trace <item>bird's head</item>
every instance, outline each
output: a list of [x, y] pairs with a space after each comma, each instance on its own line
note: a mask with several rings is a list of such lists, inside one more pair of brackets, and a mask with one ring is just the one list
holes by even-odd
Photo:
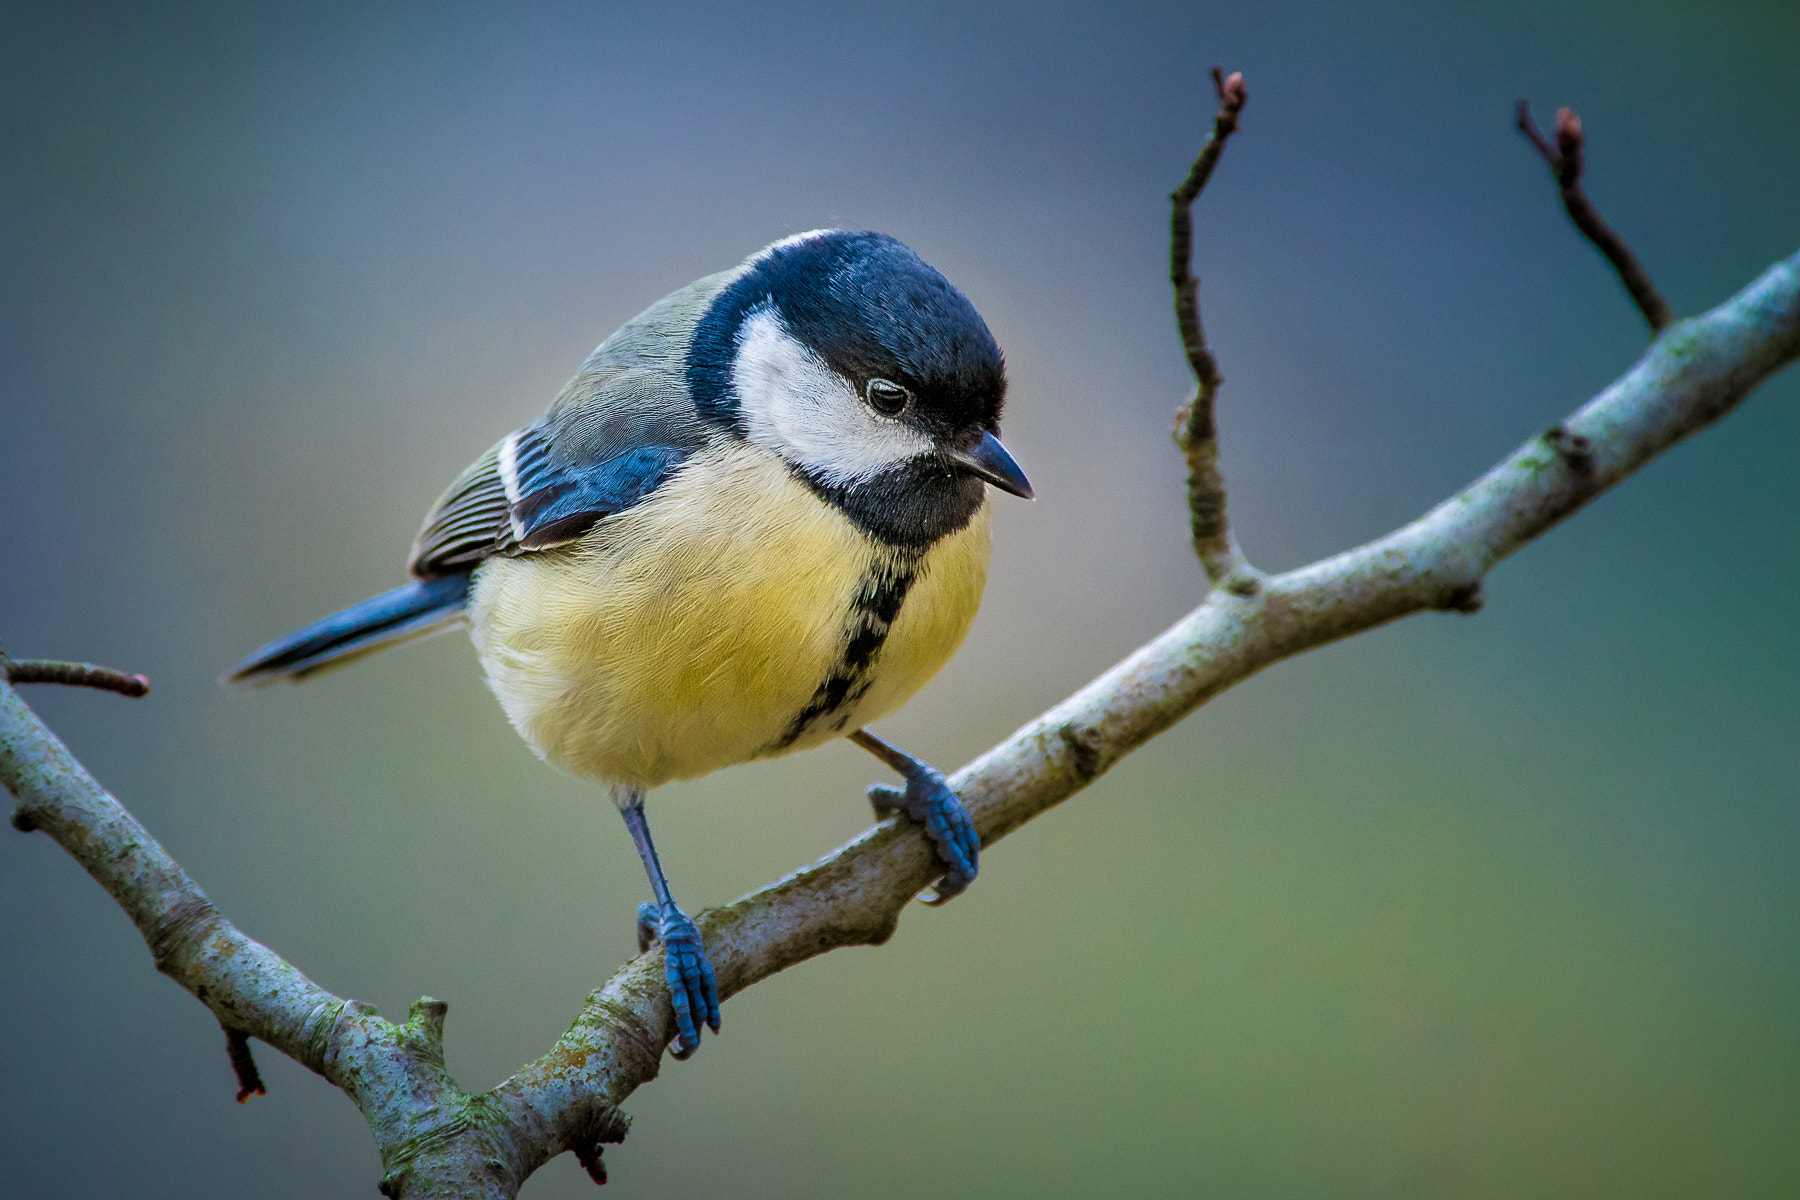
[[965, 524], [982, 502], [984, 483], [1030, 499], [1031, 484], [996, 436], [1005, 388], [1003, 357], [984, 321], [961, 292], [904, 245], [883, 234], [826, 230], [789, 237], [759, 252], [713, 300], [696, 327], [687, 362], [688, 381], [699, 410], [710, 420], [780, 455], [802, 480], [868, 531], [896, 544], [926, 544]]

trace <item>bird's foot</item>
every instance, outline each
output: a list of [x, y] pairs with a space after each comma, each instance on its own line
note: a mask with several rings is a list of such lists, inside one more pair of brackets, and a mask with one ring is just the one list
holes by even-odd
[[922, 761], [905, 755], [909, 762], [904, 767], [895, 764], [907, 780], [904, 789], [877, 784], [866, 790], [878, 819], [900, 811], [922, 825], [934, 844], [945, 871], [932, 893], [922, 898], [929, 905], [940, 905], [965, 890], [978, 872], [979, 839], [967, 811], [942, 774]]
[[719, 1000], [714, 969], [706, 955], [697, 926], [676, 904], [642, 903], [638, 909], [638, 939], [641, 952], [647, 951], [654, 940], [662, 942], [665, 960], [665, 976], [678, 1026], [678, 1035], [671, 1053], [678, 1061], [688, 1058], [700, 1044], [699, 1022], [703, 1021], [716, 1035], [720, 1029]]

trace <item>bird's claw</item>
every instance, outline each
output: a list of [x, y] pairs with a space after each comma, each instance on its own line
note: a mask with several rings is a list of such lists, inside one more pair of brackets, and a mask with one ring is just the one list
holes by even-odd
[[923, 826], [946, 870], [931, 893], [922, 898], [927, 905], [940, 905], [965, 890], [978, 872], [979, 838], [964, 807], [941, 773], [916, 759], [913, 769], [907, 772], [905, 789], [879, 784], [869, 787], [866, 792], [878, 818], [902, 812]]
[[706, 955], [697, 926], [676, 904], [645, 903], [638, 907], [638, 936], [640, 952], [647, 951], [653, 940], [663, 943], [666, 977], [679, 1032], [670, 1054], [679, 1061], [688, 1058], [700, 1044], [698, 1017], [717, 1035], [721, 1026], [715, 971]]

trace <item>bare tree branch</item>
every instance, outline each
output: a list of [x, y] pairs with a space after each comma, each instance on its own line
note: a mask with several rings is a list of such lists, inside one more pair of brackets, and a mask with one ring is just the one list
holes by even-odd
[[[228, 1034], [257, 1037], [345, 1090], [365, 1115], [391, 1173], [402, 1168], [425, 1130], [436, 1129], [421, 1114], [421, 1104], [435, 1112], [465, 1098], [442, 1069], [442, 1004], [421, 999], [404, 1027], [381, 1020], [371, 1006], [340, 998], [314, 984], [280, 956], [236, 929], [153, 837], [95, 780], [25, 705], [9, 683], [0, 683], [0, 782], [16, 797], [24, 823], [49, 835], [85, 868], [129, 915], [148, 944], [155, 966], [207, 1005]], [[460, 1156], [437, 1174], [448, 1185], [456, 1182], [453, 1166], [485, 1174], [487, 1157]], [[439, 1194], [490, 1194], [452, 1189]]]
[[[1726, 415], [1761, 381], [1800, 355], [1800, 253], [1775, 265], [1726, 305], [1669, 329], [1631, 370], [1567, 420], [1529, 441], [1479, 479], [1414, 522], [1370, 544], [1266, 581], [1251, 597], [1220, 589], [1174, 627], [950, 779], [988, 845], [1072, 795], [1121, 758], [1220, 692], [1284, 658], [1423, 610], [1477, 607], [1482, 577], [1491, 567], [1680, 440]], [[725, 997], [799, 961], [838, 946], [885, 941], [906, 901], [939, 870], [922, 836], [889, 820], [813, 866], [699, 919]], [[597, 1060], [591, 1082], [617, 1106], [636, 1084], [612, 1034], [593, 1040], [604, 1010], [668, 1042], [675, 1026], [657, 963], [640, 958], [617, 973], [551, 1053], [496, 1090], [506, 1094], [535, 1092], [586, 1054]]]
[[87, 687], [111, 691], [133, 698], [140, 698], [150, 693], [149, 678], [140, 674], [129, 674], [93, 664], [67, 662], [55, 660], [11, 660], [0, 652], [0, 666], [7, 681], [12, 684], [56, 684]]
[[[1797, 252], [1713, 312], [1670, 326], [1627, 373], [1569, 418], [1532, 439], [1462, 491], [1387, 537], [1267, 581], [1251, 596], [1219, 588], [1181, 622], [951, 779], [988, 845], [1075, 793], [1125, 755], [1223, 690], [1284, 658], [1422, 610], [1473, 608], [1487, 570], [1676, 442], [1729, 413], [1754, 387], [1800, 354], [1800, 258]], [[617, 1106], [655, 1075], [675, 1029], [657, 950], [630, 961], [597, 993], [552, 1050], [488, 1093], [473, 1097], [453, 1083], [442, 1058], [443, 1003], [422, 998], [400, 1026], [381, 1019], [370, 1006], [334, 996], [225, 920], [166, 852], [83, 769], [6, 684], [0, 684], [0, 777], [30, 821], [73, 855], [137, 922], [158, 967], [206, 1003], [227, 1030], [262, 1039], [345, 1090], [363, 1111], [384, 1158], [383, 1192], [390, 1196], [512, 1196], [530, 1172], [564, 1150], [574, 1150], [592, 1177], [604, 1177], [598, 1146], [621, 1139], [628, 1123]], [[892, 818], [804, 870], [698, 918], [725, 997], [830, 948], [885, 941], [908, 902], [940, 869], [919, 830]]]
[[1238, 130], [1240, 116], [1248, 95], [1241, 72], [1226, 77], [1218, 66], [1211, 72], [1219, 104], [1212, 132], [1182, 184], [1172, 193], [1170, 278], [1174, 288], [1177, 324], [1185, 353], [1196, 380], [1195, 394], [1178, 412], [1174, 436], [1189, 464], [1188, 497], [1193, 547], [1212, 583], [1245, 595], [1254, 592], [1261, 576], [1248, 562], [1229, 529], [1224, 481], [1220, 467], [1214, 403], [1222, 380], [1215, 358], [1206, 344], [1199, 311], [1197, 278], [1192, 273], [1192, 206], [1207, 183], [1230, 136]]
[[[1216, 587], [1184, 620], [951, 778], [986, 846], [1079, 791], [1118, 760], [1230, 686], [1287, 657], [1423, 610], [1477, 611], [1487, 570], [1675, 443], [1727, 414], [1759, 383], [1800, 355], [1800, 254], [1782, 261], [1713, 312], [1676, 324], [1635, 260], [1580, 193], [1581, 124], [1563, 109], [1553, 150], [1519, 106], [1519, 124], [1554, 168], [1572, 219], [1614, 262], [1658, 337], [1631, 370], [1570, 417], [1535, 437], [1456, 495], [1387, 537], [1281, 576], [1264, 577], [1248, 564], [1228, 530], [1213, 408], [1221, 378], [1200, 324], [1197, 281], [1191, 273], [1192, 205], [1208, 180], [1247, 100], [1242, 75], [1213, 71], [1219, 105], [1211, 137], [1172, 200], [1171, 261], [1178, 325], [1197, 388], [1176, 436], [1190, 462], [1189, 496], [1195, 549]], [[658, 948], [627, 963], [600, 989], [550, 1051], [489, 1092], [473, 1096], [454, 1083], [443, 1058], [444, 1002], [422, 997], [399, 1025], [382, 1019], [370, 1005], [332, 995], [224, 918], [181, 867], [84, 769], [16, 694], [15, 685], [53, 681], [144, 695], [146, 679], [88, 665], [0, 658], [0, 782], [17, 798], [16, 828], [44, 831], [80, 863], [133, 919], [159, 968], [203, 1002], [223, 1026], [241, 1101], [263, 1090], [247, 1041], [257, 1037], [346, 1091], [364, 1115], [383, 1158], [385, 1196], [511, 1196], [549, 1158], [572, 1150], [595, 1183], [606, 1182], [601, 1145], [622, 1139], [629, 1124], [619, 1105], [657, 1072], [675, 1027]], [[942, 870], [932, 847], [912, 823], [893, 817], [805, 869], [697, 918], [724, 998], [834, 947], [885, 942], [909, 901]]]
[[1560, 108], [1556, 115], [1557, 144], [1553, 147], [1536, 127], [1525, 99], [1516, 101], [1516, 124], [1548, 164], [1558, 184], [1562, 202], [1572, 222], [1610, 261], [1654, 336], [1670, 324], [1675, 317], [1633, 252], [1618, 234], [1600, 216], [1580, 184], [1584, 163], [1584, 134], [1580, 119], [1570, 108]]

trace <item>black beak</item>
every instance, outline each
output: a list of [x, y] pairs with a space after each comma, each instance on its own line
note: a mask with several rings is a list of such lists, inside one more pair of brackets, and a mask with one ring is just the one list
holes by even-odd
[[1033, 499], [1033, 490], [1023, 471], [998, 439], [990, 432], [984, 430], [978, 443], [970, 450], [946, 450], [947, 456], [960, 467], [1002, 490], [1026, 499]]

